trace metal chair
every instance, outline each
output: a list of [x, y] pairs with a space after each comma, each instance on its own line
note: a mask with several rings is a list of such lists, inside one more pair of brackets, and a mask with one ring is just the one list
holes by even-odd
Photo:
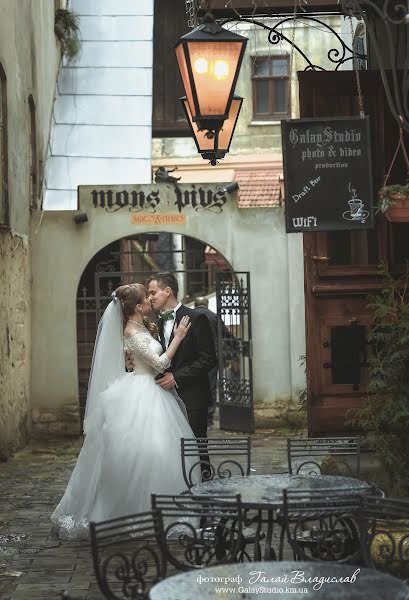
[[362, 502], [362, 494], [373, 495], [380, 492], [375, 488], [369, 488], [365, 490], [361, 487], [347, 489], [343, 488], [337, 489], [333, 488], [316, 490], [303, 489], [291, 490], [283, 490], [283, 507], [279, 519], [282, 525], [282, 534], [280, 546], [280, 556], [283, 556], [283, 543], [285, 535], [292, 550], [295, 560], [347, 562], [355, 563], [361, 557], [360, 530], [359, 520]]
[[360, 437], [338, 437], [336, 438], [287, 438], [288, 469], [290, 474], [314, 474], [337, 475], [360, 477]]
[[156, 495], [152, 493], [152, 509], [159, 515], [158, 524], [158, 538], [163, 558], [177, 569], [183, 571], [211, 566], [236, 561], [243, 539], [243, 513], [240, 495], [229, 497]]
[[361, 539], [363, 558], [366, 565], [382, 571], [386, 571], [405, 579], [409, 580], [409, 498], [363, 497], [362, 502], [361, 525]]
[[[251, 437], [244, 438], [216, 439], [201, 438], [181, 439], [181, 449], [182, 469], [185, 482], [189, 490], [194, 485], [193, 478], [201, 469], [202, 481], [208, 481], [218, 478], [229, 478], [233, 476], [241, 476], [250, 475], [251, 457]], [[194, 464], [188, 467], [187, 462], [193, 460]]]
[[97, 582], [102, 593], [108, 600], [148, 600], [149, 589], [166, 576], [166, 565], [157, 542], [158, 523], [159, 519], [158, 514], [154, 512], [146, 512], [138, 514], [96, 523], [91, 521], [90, 526], [92, 553]]

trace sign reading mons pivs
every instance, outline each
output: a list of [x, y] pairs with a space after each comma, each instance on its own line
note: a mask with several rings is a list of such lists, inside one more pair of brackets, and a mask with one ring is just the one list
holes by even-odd
[[369, 117], [300, 119], [281, 121], [284, 171], [286, 227], [287, 232], [326, 231], [352, 229], [369, 229], [374, 227], [372, 181], [369, 124]]

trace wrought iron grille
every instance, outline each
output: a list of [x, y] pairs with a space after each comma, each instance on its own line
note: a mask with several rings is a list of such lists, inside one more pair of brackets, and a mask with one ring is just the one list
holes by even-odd
[[231, 429], [241, 431], [254, 431], [252, 367], [251, 311], [250, 296], [250, 277], [248, 272], [242, 273], [217, 273], [216, 285], [217, 309], [219, 320], [219, 339], [218, 348], [219, 370], [219, 389], [220, 423], [222, 429]]

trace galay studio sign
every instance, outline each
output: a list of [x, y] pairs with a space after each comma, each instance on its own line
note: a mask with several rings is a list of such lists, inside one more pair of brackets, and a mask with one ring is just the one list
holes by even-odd
[[304, 119], [282, 121], [282, 133], [285, 197], [286, 227], [287, 232], [325, 231], [355, 229], [370, 229], [374, 226], [372, 181], [369, 124], [369, 117], [346, 117], [348, 118]]

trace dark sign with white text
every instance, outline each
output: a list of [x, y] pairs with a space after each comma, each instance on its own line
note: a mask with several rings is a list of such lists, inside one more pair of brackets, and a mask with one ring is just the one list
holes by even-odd
[[354, 229], [373, 229], [373, 201], [369, 125], [369, 117], [324, 118], [302, 119], [282, 121], [282, 137], [284, 172], [286, 227], [287, 232], [324, 231]]

